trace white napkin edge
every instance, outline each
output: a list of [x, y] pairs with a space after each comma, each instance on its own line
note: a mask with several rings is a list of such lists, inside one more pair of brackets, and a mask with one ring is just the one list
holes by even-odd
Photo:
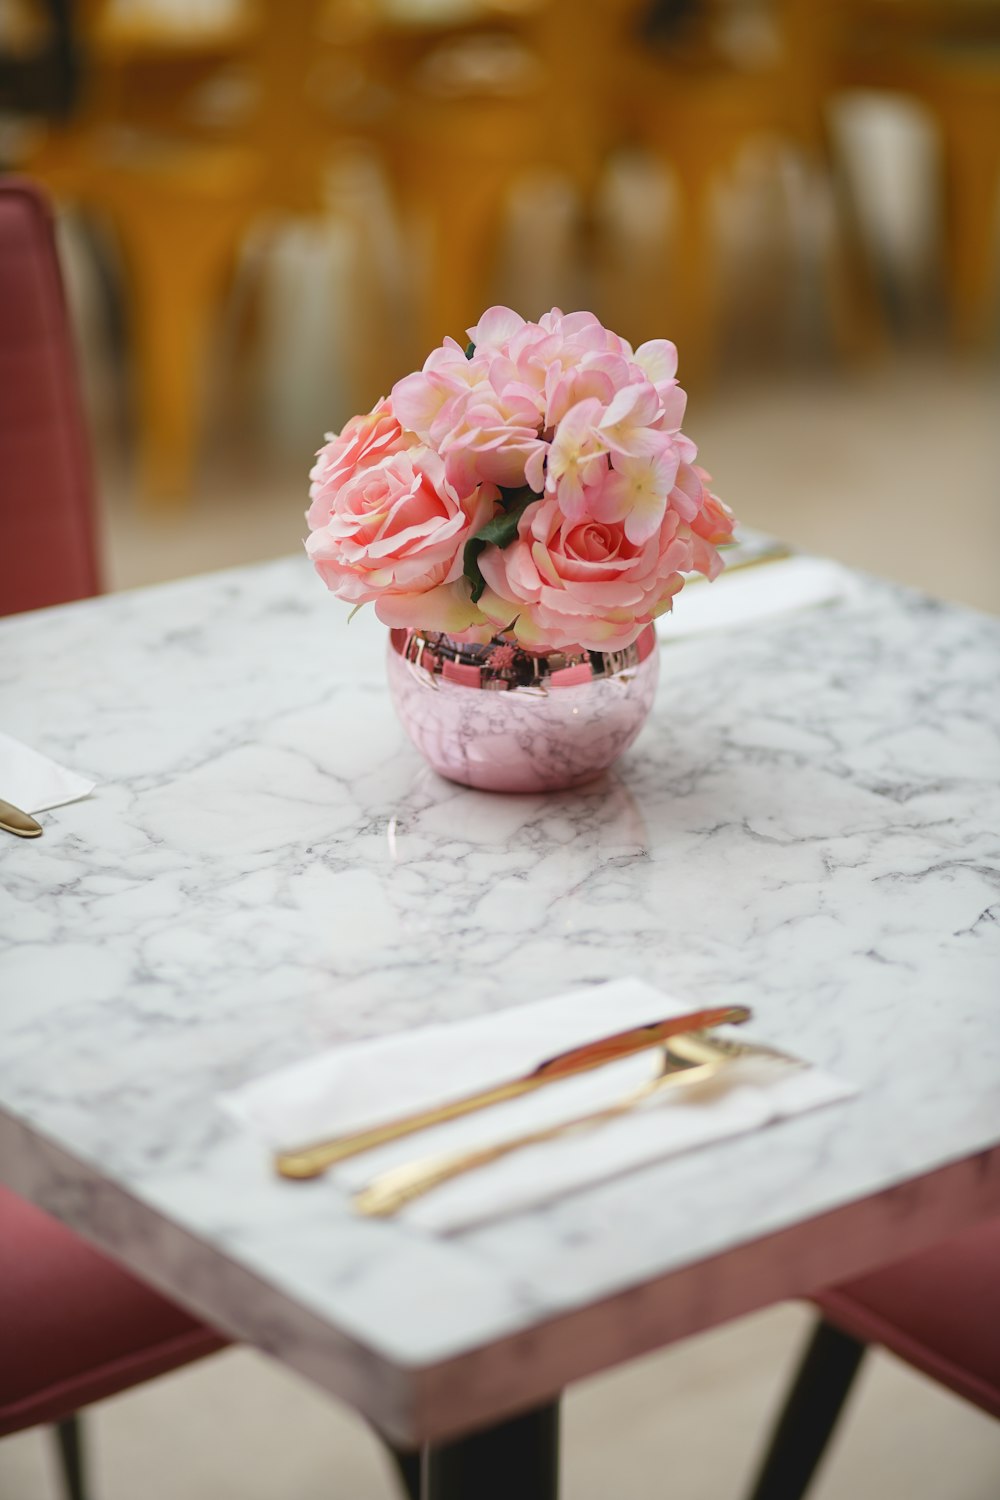
[[802, 554], [724, 572], [711, 583], [700, 579], [685, 586], [675, 601], [673, 609], [657, 619], [658, 636], [667, 640], [736, 628], [792, 612], [827, 604], [856, 593], [861, 585], [851, 570], [832, 560]]
[[35, 814], [80, 800], [90, 795], [96, 786], [95, 782], [63, 766], [46, 755], [0, 730], [0, 795], [26, 813]]

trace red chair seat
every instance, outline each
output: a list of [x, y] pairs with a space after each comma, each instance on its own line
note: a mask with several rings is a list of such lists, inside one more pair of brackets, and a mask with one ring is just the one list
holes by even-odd
[[1000, 1418], [1000, 1223], [997, 1219], [920, 1254], [852, 1282], [823, 1292], [815, 1298], [824, 1315], [835, 1325], [862, 1342], [880, 1344], [922, 1372], [992, 1414]]
[[224, 1347], [227, 1341], [149, 1289], [57, 1222], [6, 1189], [0, 1187], [0, 1327], [3, 1336], [0, 1363], [0, 1436], [41, 1423], [62, 1421], [82, 1407]]

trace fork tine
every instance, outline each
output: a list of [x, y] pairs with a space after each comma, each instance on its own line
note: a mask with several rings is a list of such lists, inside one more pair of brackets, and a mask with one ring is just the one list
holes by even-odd
[[756, 1058], [777, 1062], [789, 1067], [804, 1068], [810, 1065], [803, 1060], [768, 1045], [722, 1038], [714, 1032], [687, 1032], [671, 1039], [668, 1045], [671, 1052], [681, 1059], [690, 1062], [717, 1060], [722, 1057], [734, 1060], [742, 1058]]
[[655, 1095], [679, 1087], [695, 1086], [714, 1077], [722, 1070], [723, 1062], [718, 1056], [696, 1062], [673, 1058], [666, 1042], [661, 1049], [664, 1055], [664, 1070], [631, 1090], [617, 1101], [603, 1108], [511, 1137], [483, 1147], [418, 1159], [381, 1172], [353, 1197], [353, 1205], [358, 1212], [367, 1217], [385, 1217], [444, 1182], [497, 1160], [513, 1152], [616, 1119]]

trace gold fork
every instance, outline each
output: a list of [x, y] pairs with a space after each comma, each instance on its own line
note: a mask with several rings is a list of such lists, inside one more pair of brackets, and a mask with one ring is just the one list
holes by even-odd
[[708, 1031], [698, 1030], [679, 1034], [670, 1041], [670, 1049], [677, 1058], [692, 1064], [726, 1060], [755, 1059], [773, 1062], [789, 1067], [803, 1069], [811, 1065], [807, 1061], [769, 1045], [725, 1038]]
[[612, 1104], [601, 1109], [478, 1148], [421, 1158], [377, 1174], [368, 1185], [353, 1196], [353, 1207], [366, 1217], [389, 1217], [406, 1204], [457, 1176], [494, 1162], [517, 1150], [602, 1124], [627, 1113], [644, 1100], [673, 1087], [685, 1087], [709, 1081], [735, 1060], [757, 1057], [796, 1067], [808, 1066], [800, 1060], [778, 1050], [758, 1044], [732, 1042], [707, 1033], [693, 1032], [674, 1037], [660, 1049], [661, 1070]]

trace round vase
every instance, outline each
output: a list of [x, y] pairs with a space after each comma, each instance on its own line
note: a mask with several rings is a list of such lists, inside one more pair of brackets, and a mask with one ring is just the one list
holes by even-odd
[[391, 629], [387, 656], [388, 680], [394, 705], [407, 734], [436, 772], [452, 781], [483, 790], [527, 793], [570, 788], [589, 781], [608, 768], [633, 743], [650, 711], [660, 667], [654, 627], [649, 625], [632, 645], [620, 651], [598, 652], [576, 647], [544, 654], [525, 651], [513, 638], [501, 635], [487, 644], [463, 643], [443, 634], [407, 629]]

